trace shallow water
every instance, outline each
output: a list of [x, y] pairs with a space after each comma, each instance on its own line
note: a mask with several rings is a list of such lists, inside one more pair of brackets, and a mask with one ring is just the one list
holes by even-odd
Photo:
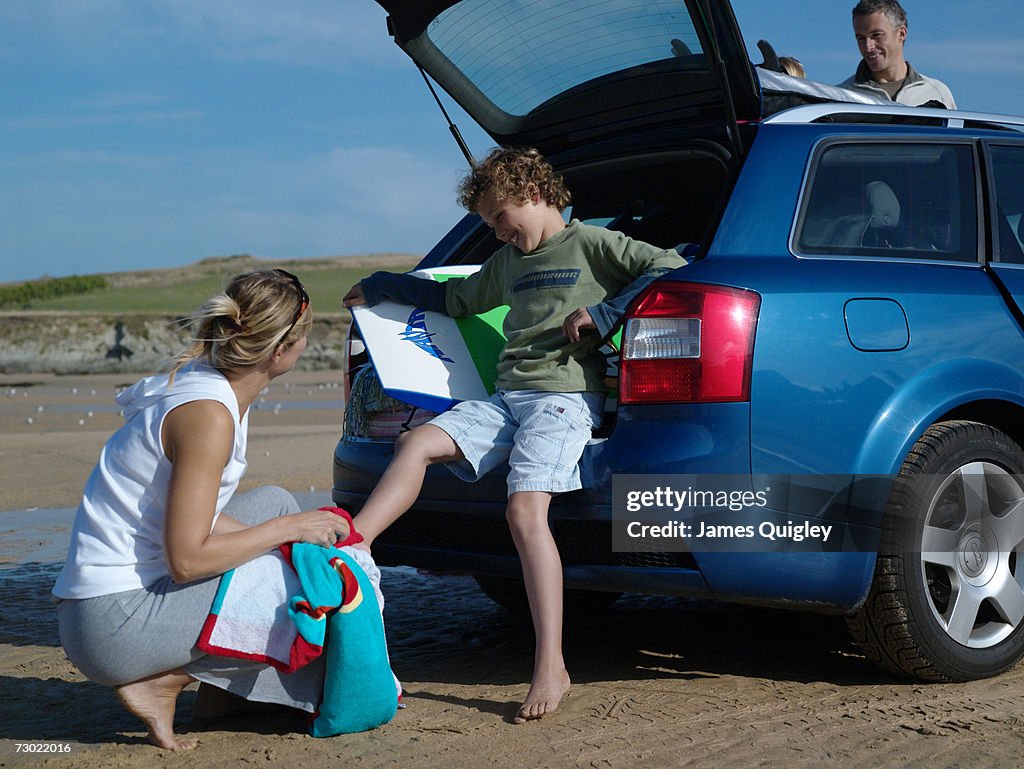
[[70, 530], [75, 510], [71, 508], [49, 509], [35, 509], [0, 513], [0, 571], [22, 566], [29, 563], [62, 563], [66, 555]]
[[[0, 572], [4, 579], [16, 578], [33, 570], [26, 571], [23, 567], [33, 564], [44, 568], [51, 565], [55, 569], [59, 568], [66, 556], [70, 532], [76, 508], [34, 508], [27, 510], [0, 512]], [[326, 491], [307, 491], [293, 493], [302, 510], [308, 510], [331, 504], [330, 493]], [[17, 569], [18, 575], [6, 573]]]

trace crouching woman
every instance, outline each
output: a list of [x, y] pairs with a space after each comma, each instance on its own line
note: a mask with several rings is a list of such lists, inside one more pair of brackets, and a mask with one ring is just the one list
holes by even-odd
[[321, 693], [323, 666], [311, 664], [288, 676], [264, 664], [205, 655], [195, 647], [222, 574], [286, 542], [298, 541], [330, 546], [349, 529], [345, 522], [329, 511], [300, 511], [293, 497], [282, 489], [268, 486], [234, 497], [245, 467], [249, 407], [270, 381], [292, 369], [305, 347], [312, 316], [307, 293], [298, 278], [282, 270], [239, 274], [193, 316], [194, 338], [168, 374], [145, 378], [118, 396], [126, 422], [107, 442], [86, 485], [73, 525], [67, 560], [55, 586], [61, 642], [70, 660], [93, 682], [114, 687], [122, 704], [145, 723], [152, 743], [175, 751], [195, 745], [172, 731], [176, 700], [184, 687], [196, 679], [251, 700], [277, 703], [313, 711]]

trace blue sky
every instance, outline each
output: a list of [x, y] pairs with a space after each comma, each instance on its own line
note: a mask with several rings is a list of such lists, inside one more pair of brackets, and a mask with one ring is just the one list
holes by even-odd
[[[0, 10], [0, 283], [37, 277], [177, 266], [210, 256], [249, 253], [268, 259], [428, 249], [461, 215], [452, 193], [465, 165], [417, 71], [387, 36], [384, 12], [371, 0], [2, 0]], [[1024, 115], [1024, 9], [1017, 0], [993, 0], [971, 6], [950, 0], [906, 0], [911, 25], [906, 57], [919, 69], [948, 83], [961, 108]], [[763, 36], [781, 53], [797, 56], [815, 79], [835, 83], [852, 73], [858, 59], [850, 24], [851, 0], [734, 0], [733, 5], [750, 49]], [[463, 116], [457, 120], [477, 155], [490, 144]]]

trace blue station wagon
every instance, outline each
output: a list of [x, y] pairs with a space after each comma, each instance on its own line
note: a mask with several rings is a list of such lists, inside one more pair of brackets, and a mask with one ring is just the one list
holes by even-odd
[[[968, 680], [1004, 672], [1024, 655], [1024, 293], [1024, 118], [906, 107], [775, 73], [769, 46], [764, 65], [752, 65], [728, 3], [698, 0], [625, 3], [614, 0], [567, 0], [557, 3], [497, 3], [486, 0], [382, 0], [397, 44], [500, 144], [535, 146], [547, 155], [573, 191], [572, 217], [693, 255], [688, 265], [653, 282], [626, 313], [620, 344], [610, 353], [608, 417], [580, 460], [583, 490], [555, 497], [549, 520], [563, 560], [568, 607], [608, 603], [623, 591], [691, 596], [841, 614], [868, 657], [888, 670], [926, 680]], [[420, 500], [374, 544], [379, 562], [472, 573], [490, 596], [509, 607], [522, 602], [520, 565], [504, 519], [505, 475], [500, 468], [474, 484], [464, 484], [442, 467], [431, 467]], [[789, 479], [791, 491], [743, 514], [722, 513], [732, 531], [766, 520], [808, 527], [834, 524], [845, 531], [839, 544], [776, 538], [756, 546], [705, 547], [655, 540], [637, 548], [618, 546], [622, 479], [742, 478], [755, 491], [765, 478]], [[351, 334], [347, 362], [349, 393], [344, 433], [334, 455], [334, 501], [357, 512], [391, 458], [395, 436], [432, 416], [383, 393], [358, 334]], [[500, 245], [477, 215], [460, 220], [423, 260], [420, 267], [481, 264]]]

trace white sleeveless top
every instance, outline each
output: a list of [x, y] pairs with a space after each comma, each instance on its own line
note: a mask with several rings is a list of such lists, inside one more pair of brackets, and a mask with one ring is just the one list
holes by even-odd
[[105, 444], [98, 463], [88, 479], [72, 529], [67, 559], [52, 592], [59, 598], [82, 599], [145, 587], [169, 575], [163, 540], [165, 508], [172, 465], [164, 453], [161, 438], [163, 420], [175, 407], [198, 400], [220, 401], [230, 412], [236, 425], [233, 452], [221, 476], [214, 521], [233, 494], [247, 466], [245, 455], [247, 440], [248, 412], [240, 419], [237, 399], [226, 378], [211, 366], [195, 363], [179, 371], [170, 387], [167, 375], [146, 377], [116, 397], [127, 421]]

